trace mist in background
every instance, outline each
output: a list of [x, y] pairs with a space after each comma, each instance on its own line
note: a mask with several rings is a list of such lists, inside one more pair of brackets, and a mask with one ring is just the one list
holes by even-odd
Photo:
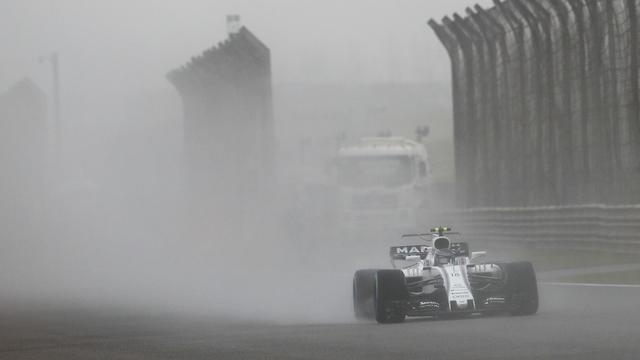
[[[14, 105], [2, 116], [3, 168], [0, 233], [0, 281], [4, 298], [67, 304], [135, 305], [152, 308], [220, 313], [235, 316], [287, 319], [337, 320], [350, 318], [350, 269], [367, 264], [328, 257], [343, 245], [323, 224], [294, 220], [296, 198], [290, 196], [300, 181], [323, 183], [323, 168], [337, 137], [346, 134], [355, 137], [388, 130], [410, 137], [415, 126], [428, 125], [433, 128], [435, 160], [444, 174], [450, 154], [450, 73], [447, 55], [425, 22], [465, 8], [469, 1], [234, 1], [128, 1], [5, 1], [0, 4], [0, 91], [19, 99], [2, 98]], [[203, 234], [190, 231], [188, 184], [184, 177], [183, 118], [180, 98], [165, 77], [165, 73], [226, 38], [225, 14], [241, 14], [242, 20], [271, 50], [272, 58], [278, 190], [276, 200], [256, 206], [272, 207], [272, 216], [248, 225], [236, 239], [231, 231]], [[37, 59], [54, 51], [60, 54], [62, 115], [60, 124], [54, 124], [51, 114], [51, 68]], [[38, 90], [43, 113], [24, 115]], [[25, 77], [32, 79], [27, 92], [8, 90]], [[15, 122], [23, 118], [42, 120], [29, 124]], [[330, 266], [334, 271], [330, 277], [323, 271]]]

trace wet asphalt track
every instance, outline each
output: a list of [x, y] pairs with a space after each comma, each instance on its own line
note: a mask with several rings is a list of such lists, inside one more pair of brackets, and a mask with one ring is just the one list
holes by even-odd
[[213, 319], [130, 313], [87, 308], [71, 311], [56, 311], [44, 308], [26, 310], [22, 304], [18, 312], [6, 304], [0, 307], [0, 359], [302, 359], [521, 359], [640, 359], [640, 288], [623, 288], [541, 285], [542, 304], [539, 314], [529, 317], [475, 317], [470, 319], [448, 320], [413, 319], [403, 324], [381, 325], [366, 323], [279, 325], [260, 323], [217, 321]]

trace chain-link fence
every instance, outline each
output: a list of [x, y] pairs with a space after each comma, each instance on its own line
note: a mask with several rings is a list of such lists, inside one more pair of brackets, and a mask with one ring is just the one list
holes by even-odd
[[492, 206], [520, 206], [601, 203], [640, 203], [640, 102], [638, 48], [638, 5], [636, 0], [494, 0], [495, 6], [486, 10], [476, 5], [473, 9], [467, 8], [465, 18], [455, 14], [438, 22], [430, 21], [431, 26], [448, 51], [452, 65], [453, 83], [455, 156], [459, 205], [467, 207]]

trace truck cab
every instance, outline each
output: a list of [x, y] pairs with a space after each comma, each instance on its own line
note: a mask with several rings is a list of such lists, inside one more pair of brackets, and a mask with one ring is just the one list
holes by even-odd
[[337, 153], [335, 179], [339, 195], [340, 218], [342, 225], [351, 228], [366, 228], [411, 229], [417, 227], [417, 214], [420, 208], [427, 205], [431, 182], [431, 173], [428, 155], [424, 145], [419, 142], [400, 137], [372, 137], [362, 139], [357, 143], [341, 147]]

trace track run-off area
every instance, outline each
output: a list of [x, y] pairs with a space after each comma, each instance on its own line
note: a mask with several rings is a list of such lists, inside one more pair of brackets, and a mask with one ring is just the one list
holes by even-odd
[[[640, 285], [556, 283], [540, 281], [541, 306], [537, 315], [525, 317], [501, 316], [475, 316], [465, 319], [444, 320], [413, 318], [401, 324], [383, 325], [346, 319], [342, 322], [292, 322], [236, 320], [229, 317], [182, 315], [107, 309], [88, 306], [71, 309], [17, 305], [4, 301], [0, 307], [0, 359], [306, 359], [521, 359], [638, 359], [640, 351]], [[309, 307], [323, 307], [323, 303], [309, 303]]]

